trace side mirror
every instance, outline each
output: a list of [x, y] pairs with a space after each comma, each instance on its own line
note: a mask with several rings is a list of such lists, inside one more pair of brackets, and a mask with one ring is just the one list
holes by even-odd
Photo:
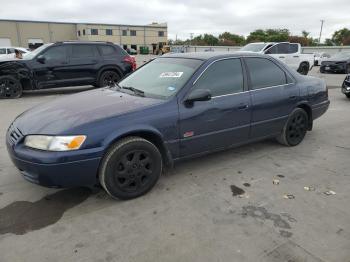
[[205, 89], [195, 89], [189, 94], [185, 101], [185, 104], [189, 106], [192, 106], [195, 101], [207, 101], [211, 100], [211, 94], [209, 90]]
[[37, 61], [40, 63], [44, 64], [46, 60], [46, 58], [42, 55], [41, 55], [37, 57]]

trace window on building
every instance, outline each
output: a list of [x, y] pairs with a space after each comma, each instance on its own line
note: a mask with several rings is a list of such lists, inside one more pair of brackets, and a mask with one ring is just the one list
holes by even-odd
[[128, 46], [127, 45], [123, 45], [123, 49], [126, 50], [127, 50]]
[[127, 30], [122, 30], [122, 34], [123, 36], [127, 36]]
[[106, 35], [113, 35], [113, 30], [111, 29], [106, 29]]
[[130, 36], [136, 36], [136, 30], [130, 30]]
[[274, 86], [283, 85], [287, 83], [286, 78], [285, 72], [273, 62], [267, 59], [263, 58], [245, 58], [249, 70], [252, 88], [253, 90], [257, 89]]
[[164, 37], [165, 34], [164, 31], [159, 31], [158, 34], [159, 37]]
[[218, 61], [212, 64], [203, 74], [197, 81], [193, 89], [209, 89], [212, 96], [219, 96], [229, 94], [237, 93], [243, 91], [243, 74], [240, 59], [229, 59]]
[[101, 54], [103, 55], [101, 56], [107, 56], [111, 55], [115, 53], [115, 49], [111, 46], [107, 45], [99, 45], [99, 49]]
[[86, 35], [86, 32], [84, 28], [83, 31], [83, 35]]
[[86, 45], [78, 45], [74, 44], [73, 46], [72, 44], [72, 58], [79, 58], [94, 57], [95, 55], [95, 47], [92, 45], [84, 44]]
[[98, 35], [98, 29], [91, 29], [91, 35]]
[[78, 36], [81, 36], [81, 33], [79, 29], [78, 32]]
[[137, 45], [131, 45], [131, 49], [133, 49], [137, 51]]

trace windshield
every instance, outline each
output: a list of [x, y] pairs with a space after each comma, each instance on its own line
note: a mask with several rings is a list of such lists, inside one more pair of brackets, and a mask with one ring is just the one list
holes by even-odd
[[245, 51], [258, 52], [262, 51], [263, 49], [266, 45], [265, 43], [251, 43], [247, 45], [242, 48], [241, 51]]
[[332, 56], [332, 58], [337, 59], [350, 59], [350, 53], [348, 52], [342, 52], [338, 53]]
[[143, 92], [145, 97], [150, 97], [163, 99], [167, 99], [177, 93], [185, 84], [197, 69], [204, 61], [194, 59], [174, 58], [166, 58], [162, 57], [154, 60], [145, 65], [123, 80], [118, 84], [122, 88], [133, 88]]
[[24, 59], [28, 60], [32, 59], [43, 50], [47, 48], [49, 46], [53, 44], [51, 43], [47, 44], [45, 44], [39, 47], [33, 51], [24, 55]]

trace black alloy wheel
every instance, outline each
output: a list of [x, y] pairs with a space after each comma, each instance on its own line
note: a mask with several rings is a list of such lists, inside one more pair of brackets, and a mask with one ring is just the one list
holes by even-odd
[[13, 99], [21, 97], [23, 91], [21, 83], [18, 80], [11, 76], [2, 76], [4, 77], [0, 77], [0, 98], [6, 98]]
[[293, 111], [288, 120], [281, 134], [277, 139], [279, 143], [289, 146], [295, 146], [301, 143], [303, 140], [307, 132], [308, 128], [308, 116], [306, 112], [302, 109], [298, 108]]
[[115, 198], [124, 199], [132, 199], [147, 193], [156, 183], [159, 178], [162, 171], [162, 157], [157, 147], [147, 140], [139, 137], [129, 137], [124, 139], [123, 139], [113, 145], [104, 158], [101, 165], [99, 177], [102, 186], [108, 194]]
[[302, 63], [300, 66], [299, 70], [298, 71], [299, 73], [303, 75], [307, 75], [309, 71], [309, 67], [308, 66], [306, 63]]
[[100, 78], [99, 85], [101, 87], [112, 87], [116, 85], [119, 82], [120, 78], [119, 74], [117, 72], [111, 71], [107, 71], [103, 72]]

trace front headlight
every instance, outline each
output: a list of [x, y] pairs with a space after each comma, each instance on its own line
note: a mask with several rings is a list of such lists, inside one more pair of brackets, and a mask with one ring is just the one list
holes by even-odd
[[55, 136], [35, 135], [30, 135], [25, 137], [24, 144], [25, 146], [36, 149], [50, 151], [65, 151], [78, 150], [82, 145], [86, 139], [86, 136], [82, 135], [74, 136]]

